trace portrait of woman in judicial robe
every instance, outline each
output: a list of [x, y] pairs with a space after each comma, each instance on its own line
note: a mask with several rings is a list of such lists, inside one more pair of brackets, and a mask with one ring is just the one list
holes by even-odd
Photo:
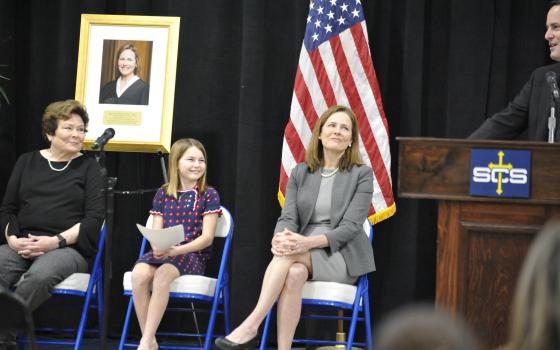
[[149, 105], [149, 84], [144, 81], [138, 74], [140, 70], [140, 56], [135, 45], [129, 43], [121, 46], [117, 51], [114, 71], [115, 79], [103, 85], [100, 91], [99, 104], [115, 104], [138, 105]]

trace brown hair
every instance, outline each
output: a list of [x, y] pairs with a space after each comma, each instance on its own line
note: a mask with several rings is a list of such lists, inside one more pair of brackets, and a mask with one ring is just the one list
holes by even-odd
[[560, 298], [560, 221], [556, 220], [548, 223], [542, 230], [533, 243], [529, 250], [518, 280], [513, 303], [510, 342], [506, 349], [517, 350], [533, 350], [560, 349], [560, 309], [558, 305]]
[[189, 148], [194, 147], [201, 151], [205, 159], [207, 167], [202, 177], [197, 182], [197, 186], [200, 193], [205, 193], [207, 186], [206, 177], [208, 166], [208, 162], [206, 150], [201, 142], [195, 139], [189, 138], [178, 139], [172, 146], [169, 155], [169, 182], [162, 186], [167, 195], [177, 198], [177, 191], [180, 184], [180, 180], [178, 168], [179, 161], [183, 155]]
[[355, 165], [362, 165], [363, 163], [359, 151], [359, 146], [358, 125], [356, 117], [353, 111], [348, 107], [340, 105], [333, 105], [324, 112], [316, 123], [313, 130], [311, 139], [305, 155], [305, 162], [311, 172], [313, 172], [323, 165], [323, 146], [319, 139], [323, 127], [332, 114], [339, 112], [343, 112], [350, 118], [352, 125], [352, 139], [350, 147], [347, 148], [341, 158], [339, 164], [339, 168], [342, 170], [350, 170]]
[[122, 52], [126, 50], [130, 50], [134, 53], [136, 62], [136, 66], [134, 69], [133, 74], [134, 72], [135, 76], [140, 68], [140, 61], [137, 49], [134, 45], [130, 44], [126, 44], [122, 46], [121, 46], [118, 51], [116, 56], [115, 69], [115, 77], [116, 79], [120, 77], [119, 64], [119, 59]]
[[60, 120], [66, 120], [70, 119], [72, 114], [76, 114], [81, 117], [86, 129], [90, 118], [89, 117], [84, 105], [78, 101], [69, 99], [69, 100], [53, 102], [47, 106], [44, 112], [42, 120], [42, 129], [43, 137], [48, 141], [47, 135], [54, 135]]
[[474, 350], [478, 349], [478, 342], [459, 314], [453, 317], [443, 308], [436, 308], [432, 305], [420, 304], [406, 306], [390, 313], [387, 317], [382, 320], [374, 336], [374, 349], [379, 350]]

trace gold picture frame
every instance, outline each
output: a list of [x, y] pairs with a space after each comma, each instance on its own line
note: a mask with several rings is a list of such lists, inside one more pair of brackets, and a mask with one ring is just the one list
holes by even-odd
[[[180, 18], [176, 17], [81, 14], [81, 24], [75, 98], [86, 105], [90, 119], [88, 126], [88, 133], [84, 142], [84, 149], [90, 149], [97, 137], [107, 128], [114, 128], [115, 136], [104, 148], [109, 151], [136, 152], [170, 152], [171, 139]], [[128, 80], [128, 84], [122, 83], [127, 88], [120, 88], [121, 76]], [[125, 59], [128, 59], [130, 66], [126, 66]], [[131, 68], [135, 74], [130, 74]]]

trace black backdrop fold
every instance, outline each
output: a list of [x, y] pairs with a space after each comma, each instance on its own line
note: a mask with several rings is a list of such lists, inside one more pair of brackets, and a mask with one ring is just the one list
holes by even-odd
[[[237, 324], [255, 304], [262, 275], [270, 257], [269, 246], [273, 226], [280, 209], [276, 199], [283, 130], [288, 119], [294, 78], [303, 36], [309, 1], [303, 0], [207, 0], [203, 1], [167, 0], [89, 0], [43, 1], [0, 0], [0, 66], [0, 75], [10, 77], [10, 81], [0, 80], [12, 103], [0, 106], [0, 191], [2, 195], [16, 156], [46, 146], [40, 134], [41, 113], [49, 102], [74, 97], [81, 13], [170, 16], [181, 16], [181, 23], [174, 109], [173, 140], [186, 136], [198, 138], [206, 145], [209, 155], [209, 182], [219, 190], [223, 204], [231, 210], [235, 220], [235, 234], [230, 266], [232, 279], [233, 323]], [[548, 62], [544, 31], [547, 2], [543, 0], [472, 0], [363, 0], [371, 49], [391, 134], [393, 184], [396, 193], [397, 147], [394, 136], [466, 137], [488, 116], [505, 106], [521, 87], [533, 69]], [[431, 201], [397, 199], [397, 215], [376, 226], [374, 245], [378, 270], [370, 276], [375, 319], [396, 307], [412, 301], [433, 300], [435, 287], [436, 205]], [[121, 295], [121, 273], [130, 268], [137, 255], [139, 236], [132, 223], [145, 221], [152, 194], [134, 196], [117, 196], [113, 259], [114, 268], [110, 335], [119, 334], [122, 323], [124, 299]], [[149, 154], [111, 153], [108, 160], [110, 174], [119, 178], [117, 190], [159, 187], [162, 180], [157, 157]]]

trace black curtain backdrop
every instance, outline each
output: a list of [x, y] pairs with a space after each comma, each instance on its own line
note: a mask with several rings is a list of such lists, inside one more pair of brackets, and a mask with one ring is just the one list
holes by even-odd
[[[10, 77], [9, 82], [0, 78], [0, 84], [7, 92], [11, 104], [0, 106], [0, 191], [2, 195], [15, 160], [21, 153], [46, 147], [39, 130], [42, 111], [50, 102], [74, 97], [79, 39], [80, 14], [85, 13], [131, 15], [180, 16], [181, 21], [172, 140], [187, 136], [199, 139], [206, 145], [209, 155], [208, 180], [219, 190], [223, 203], [234, 215], [235, 233], [230, 266], [232, 291], [232, 321], [235, 326], [245, 317], [256, 301], [262, 276], [270, 256], [269, 245], [274, 224], [280, 210], [276, 197], [278, 182], [283, 129], [288, 119], [295, 73], [304, 32], [309, 0], [207, 0], [203, 1], [167, 0], [57, 0], [0, 0], [0, 75]], [[546, 0], [362, 0], [366, 16], [371, 50], [390, 128], [393, 157], [392, 177], [396, 194], [398, 146], [394, 136], [466, 137], [488, 116], [504, 107], [522, 86], [534, 68], [549, 63], [546, 43], [543, 38], [547, 4]], [[374, 247], [378, 270], [370, 275], [373, 313], [376, 320], [394, 308], [413, 301], [433, 301], [435, 292], [436, 204], [432, 201], [397, 199], [397, 215], [375, 227]], [[141, 195], [116, 197], [116, 215], [112, 257], [114, 268], [109, 334], [115, 336], [120, 333], [124, 312], [122, 273], [131, 267], [137, 256], [140, 237], [133, 224], [145, 221], [153, 193]], [[158, 158], [151, 154], [109, 153], [109, 175], [118, 176], [117, 190], [159, 187], [162, 181]]]

